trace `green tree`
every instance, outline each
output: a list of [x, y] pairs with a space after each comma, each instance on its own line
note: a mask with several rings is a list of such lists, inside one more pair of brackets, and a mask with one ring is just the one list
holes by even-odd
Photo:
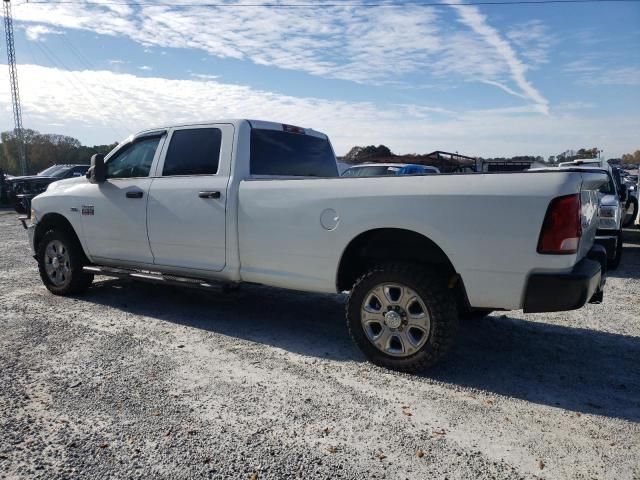
[[621, 163], [626, 165], [630, 165], [632, 164], [636, 165], [640, 165], [640, 150], [636, 150], [635, 152], [622, 155], [621, 159], [622, 161]]
[[[27, 159], [28, 174], [34, 174], [54, 164], [88, 164], [91, 156], [96, 153], [108, 153], [116, 144], [92, 146], [94, 147], [83, 146], [80, 141], [72, 137], [58, 134], [42, 134], [34, 130], [28, 129], [24, 131]], [[15, 175], [19, 173], [18, 141], [13, 131], [5, 131], [0, 134], [2, 144], [0, 150], [0, 168], [6, 172]]]

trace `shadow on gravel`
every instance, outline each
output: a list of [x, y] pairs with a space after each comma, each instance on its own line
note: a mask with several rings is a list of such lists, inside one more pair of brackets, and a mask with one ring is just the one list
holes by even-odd
[[[578, 412], [590, 413], [640, 422], [640, 338], [589, 330], [525, 321], [503, 316], [493, 316], [483, 321], [466, 323], [461, 330], [457, 344], [442, 364], [418, 376]], [[328, 358], [339, 361], [353, 360], [362, 361], [363, 357], [351, 342], [344, 324], [344, 299], [337, 296], [290, 292], [259, 286], [246, 286], [236, 292], [228, 294], [203, 292], [115, 280], [97, 282], [85, 298], [89, 301], [110, 306], [131, 313], [273, 346], [303, 355]]]
[[[640, 279], [640, 229], [634, 229], [625, 229], [623, 232], [623, 238], [625, 246], [619, 267], [614, 271], [609, 271], [608, 276], [616, 278]], [[640, 312], [640, 298], [638, 301], [638, 309]]]
[[576, 412], [587, 413], [640, 422], [640, 339], [635, 337], [528, 321], [502, 316], [494, 316], [465, 326], [459, 340], [446, 360], [421, 376], [441, 381], [483, 390], [540, 404], [554, 406]]

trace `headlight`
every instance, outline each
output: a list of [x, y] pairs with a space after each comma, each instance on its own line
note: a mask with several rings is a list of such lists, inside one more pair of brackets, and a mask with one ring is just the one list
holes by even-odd
[[599, 210], [599, 223], [598, 228], [603, 229], [611, 230], [612, 229], [617, 229], [618, 212], [618, 208], [615, 206], [601, 206]]

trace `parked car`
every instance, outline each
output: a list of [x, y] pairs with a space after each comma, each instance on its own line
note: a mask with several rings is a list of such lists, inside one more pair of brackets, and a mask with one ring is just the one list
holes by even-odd
[[327, 293], [349, 292], [346, 318], [352, 338], [370, 360], [385, 367], [408, 371], [433, 365], [449, 348], [455, 337], [460, 314], [471, 311], [523, 309], [527, 312], [563, 311], [602, 301], [607, 252], [594, 242], [598, 223], [598, 188], [608, 180], [602, 172], [574, 170], [535, 173], [475, 174], [473, 183], [463, 175], [372, 178], [339, 176], [332, 145], [326, 135], [310, 129], [256, 120], [232, 120], [147, 130], [129, 138], [106, 156], [94, 155], [88, 176], [59, 181], [33, 199], [31, 220], [22, 217], [44, 286], [55, 295], [77, 294], [88, 288], [96, 274], [208, 289], [247, 282], [297, 290]]
[[18, 213], [28, 213], [29, 211], [32, 198], [46, 190], [50, 183], [60, 180], [85, 175], [90, 165], [54, 165], [34, 175], [14, 177], [7, 182], [8, 186], [8, 190], [7, 194], [9, 201]]
[[4, 172], [0, 168], [0, 205], [4, 204], [9, 203], [8, 196], [8, 182], [12, 177]]
[[347, 169], [342, 174], [342, 176], [349, 177], [364, 177], [387, 176], [418, 175], [439, 174], [440, 170], [436, 167], [417, 164], [373, 163], [355, 165]]
[[622, 223], [624, 228], [633, 225], [638, 215], [638, 176], [629, 173], [622, 169], [617, 169], [620, 175], [621, 182], [626, 188], [627, 194], [627, 198], [625, 206], [625, 215]]

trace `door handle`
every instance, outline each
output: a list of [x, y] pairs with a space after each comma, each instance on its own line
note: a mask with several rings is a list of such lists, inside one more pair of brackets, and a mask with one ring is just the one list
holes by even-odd
[[221, 197], [221, 193], [218, 191], [200, 191], [198, 195], [201, 198], [207, 198], [218, 199]]
[[142, 198], [143, 196], [143, 192], [141, 191], [130, 191], [126, 192], [126, 197], [129, 198]]

